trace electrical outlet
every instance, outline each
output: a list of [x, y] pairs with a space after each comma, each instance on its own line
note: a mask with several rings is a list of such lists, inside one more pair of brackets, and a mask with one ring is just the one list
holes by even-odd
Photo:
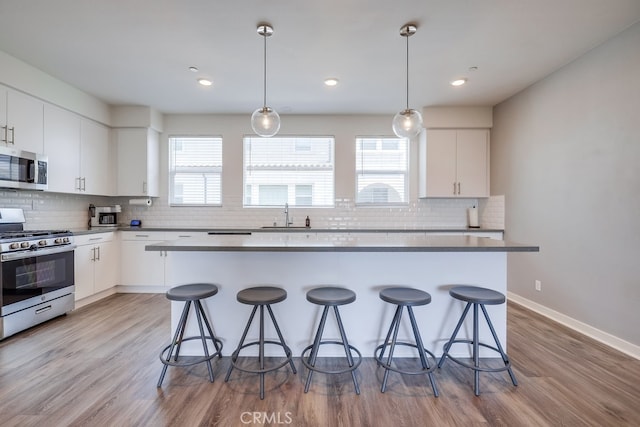
[[541, 281], [539, 280], [535, 280], [535, 290], [537, 291], [541, 291]]

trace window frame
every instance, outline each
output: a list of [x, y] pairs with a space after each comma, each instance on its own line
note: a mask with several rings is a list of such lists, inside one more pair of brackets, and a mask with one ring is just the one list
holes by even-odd
[[[254, 182], [248, 182], [247, 177], [249, 170], [246, 162], [251, 160], [253, 153], [247, 154], [246, 150], [253, 140], [259, 140], [267, 143], [274, 140], [291, 140], [291, 152], [294, 156], [298, 155], [305, 156], [313, 155], [313, 140], [325, 141], [329, 143], [326, 153], [329, 157], [329, 163], [330, 181], [325, 182], [332, 188], [323, 197], [329, 203], [313, 205], [313, 193], [317, 184], [313, 182], [291, 182], [284, 184], [289, 186], [287, 201], [289, 207], [316, 208], [335, 208], [336, 180], [336, 160], [335, 151], [336, 141], [333, 135], [306, 135], [302, 134], [290, 135], [279, 135], [269, 138], [265, 138], [250, 134], [243, 136], [242, 141], [243, 146], [242, 159], [243, 193], [242, 198], [243, 208], [274, 208], [282, 205], [261, 205], [259, 199], [255, 193], [249, 196], [246, 194], [247, 188], [259, 189], [262, 184]], [[300, 185], [310, 185], [313, 191], [309, 197], [312, 205], [296, 205], [296, 187]], [[283, 161], [280, 167], [289, 172], [298, 170], [298, 166], [289, 166]], [[311, 171], [322, 171], [324, 167], [310, 166]], [[254, 166], [250, 170], [268, 170]], [[271, 182], [266, 184], [280, 185], [280, 183]], [[257, 203], [248, 205], [248, 201]], [[287, 145], [283, 143], [281, 148]]]
[[[222, 135], [195, 135], [179, 134], [168, 136], [167, 153], [168, 153], [167, 170], [168, 192], [167, 190], [168, 204], [171, 207], [222, 207], [224, 198], [223, 189], [224, 153], [224, 141]], [[174, 146], [175, 141], [182, 139], [209, 139], [219, 144], [220, 156], [220, 164], [209, 167], [205, 166], [194, 166], [194, 170], [197, 169], [199, 173], [215, 174], [218, 178], [219, 184], [219, 201], [214, 203], [175, 203], [175, 192], [176, 184], [175, 180], [176, 172], [176, 168], [174, 164], [174, 157], [175, 151]], [[206, 196], [206, 191], [203, 195]]]
[[[399, 138], [395, 136], [383, 135], [385, 136], [357, 135], [354, 140], [355, 146], [354, 155], [355, 159], [354, 170], [354, 191], [355, 189], [354, 202], [357, 207], [365, 207], [369, 206], [374, 207], [401, 206], [407, 206], [410, 202], [410, 182], [411, 172], [410, 168], [411, 162], [411, 140], [408, 138]], [[364, 201], [359, 199], [359, 192], [358, 187], [360, 183], [360, 177], [367, 174], [371, 175], [375, 174], [398, 175], [404, 175], [404, 200], [383, 202], [377, 201]], [[359, 170], [359, 166], [363, 166], [363, 156], [358, 154], [367, 151], [374, 151], [370, 148], [372, 140], [377, 140], [375, 150], [381, 153], [389, 153], [396, 150], [390, 149], [388, 140], [395, 140], [399, 146], [404, 140], [406, 153], [405, 158], [406, 159], [404, 172], [399, 170], [395, 172], [383, 169], [369, 169], [363, 168]], [[359, 143], [363, 146], [367, 145], [369, 148], [359, 149]], [[393, 189], [393, 187], [387, 184], [387, 189]], [[366, 170], [366, 173], [361, 172]]]

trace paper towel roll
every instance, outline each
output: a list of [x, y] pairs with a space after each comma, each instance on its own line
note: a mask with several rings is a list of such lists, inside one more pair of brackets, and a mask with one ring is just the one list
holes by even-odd
[[473, 208], [468, 208], [468, 217], [469, 227], [472, 228], [479, 228], [478, 213], [478, 211], [476, 207], [471, 207]]
[[152, 204], [152, 199], [148, 198], [143, 198], [141, 199], [130, 199], [129, 202], [130, 205], [138, 205], [151, 206]]

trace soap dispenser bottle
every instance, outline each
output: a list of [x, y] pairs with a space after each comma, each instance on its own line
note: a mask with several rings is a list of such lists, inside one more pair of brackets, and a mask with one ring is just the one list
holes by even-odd
[[310, 228], [310, 220], [309, 216], [306, 216], [305, 223], [305, 227]]

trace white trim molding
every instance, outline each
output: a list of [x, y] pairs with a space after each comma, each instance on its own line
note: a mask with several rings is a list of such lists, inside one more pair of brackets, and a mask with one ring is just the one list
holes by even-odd
[[593, 327], [549, 308], [513, 293], [509, 292], [507, 294], [508, 299], [546, 317], [587, 336], [639, 360], [640, 360], [640, 346], [636, 345]]

